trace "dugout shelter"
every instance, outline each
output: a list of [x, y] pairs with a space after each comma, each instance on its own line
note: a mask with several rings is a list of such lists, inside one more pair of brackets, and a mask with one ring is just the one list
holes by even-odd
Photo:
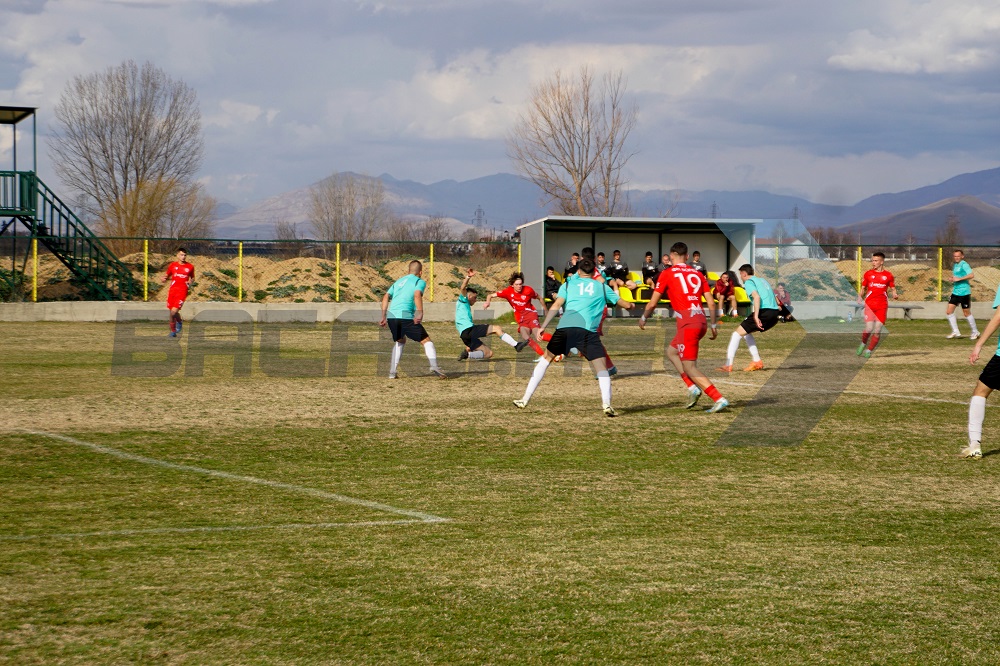
[[761, 219], [670, 218], [548, 216], [518, 227], [521, 247], [521, 267], [526, 283], [539, 290], [544, 287], [545, 268], [552, 265], [560, 276], [570, 256], [584, 247], [594, 247], [595, 253], [603, 252], [610, 263], [613, 250], [619, 250], [632, 272], [640, 271], [647, 251], [652, 252], [657, 264], [674, 242], [683, 241], [689, 246], [689, 252], [698, 251], [708, 271], [715, 273], [738, 269], [741, 264], [754, 263], [756, 225], [762, 223]]

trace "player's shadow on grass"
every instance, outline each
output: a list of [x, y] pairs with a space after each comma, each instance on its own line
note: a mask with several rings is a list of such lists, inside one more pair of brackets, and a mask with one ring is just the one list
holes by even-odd
[[996, 455], [1000, 455], [1000, 449], [994, 449], [992, 450], [983, 452], [983, 458], [988, 457]]
[[901, 351], [881, 354], [883, 353], [879, 353], [878, 356], [885, 358], [889, 358], [909, 356], [928, 356], [932, 354], [930, 352], [908, 351], [905, 352]]

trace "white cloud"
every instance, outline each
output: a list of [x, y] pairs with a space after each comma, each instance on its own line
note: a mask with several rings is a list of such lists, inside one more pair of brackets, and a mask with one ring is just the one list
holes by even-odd
[[933, 0], [929, 2], [898, 1], [890, 3], [886, 18], [887, 25], [880, 30], [862, 29], [852, 32], [837, 53], [829, 58], [830, 65], [848, 70], [906, 74], [926, 73], [935, 74], [983, 70], [1000, 65], [1000, 3], [971, 0]]

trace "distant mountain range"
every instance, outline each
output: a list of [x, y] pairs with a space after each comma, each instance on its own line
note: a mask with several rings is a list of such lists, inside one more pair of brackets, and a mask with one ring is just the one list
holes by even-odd
[[[943, 182], [900, 193], [874, 195], [851, 206], [818, 205], [801, 198], [756, 191], [631, 190], [628, 196], [637, 216], [711, 217], [714, 209], [719, 218], [757, 218], [774, 221], [798, 217], [806, 228], [829, 227], [853, 234], [860, 233], [863, 243], [901, 243], [912, 236], [916, 243], [933, 243], [938, 230], [943, 227], [950, 214], [958, 215], [965, 244], [1000, 244], [1000, 168], [960, 175]], [[485, 228], [506, 231], [549, 214], [541, 205], [541, 192], [535, 185], [513, 174], [502, 173], [466, 181], [447, 180], [428, 185], [396, 179], [387, 173], [378, 177], [384, 182], [389, 205], [398, 215], [415, 220], [435, 216], [449, 218], [456, 233], [472, 227], [477, 209], [482, 209]], [[274, 196], [241, 209], [220, 206], [215, 235], [227, 238], [272, 238], [275, 221], [296, 223], [302, 236], [309, 237], [310, 186]], [[767, 237], [774, 226], [765, 223], [757, 233]]]

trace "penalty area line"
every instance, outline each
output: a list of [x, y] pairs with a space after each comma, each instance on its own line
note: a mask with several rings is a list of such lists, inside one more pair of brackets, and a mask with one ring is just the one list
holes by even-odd
[[114, 448], [88, 442], [64, 435], [39, 431], [23, 431], [28, 434], [57, 440], [121, 459], [167, 469], [198, 474], [218, 478], [269, 487], [345, 504], [354, 505], [407, 517], [416, 520], [408, 522], [436, 523], [449, 521], [449, 519], [428, 513], [396, 507], [382, 503], [356, 498], [298, 485], [193, 466], [169, 462], [123, 451]]

